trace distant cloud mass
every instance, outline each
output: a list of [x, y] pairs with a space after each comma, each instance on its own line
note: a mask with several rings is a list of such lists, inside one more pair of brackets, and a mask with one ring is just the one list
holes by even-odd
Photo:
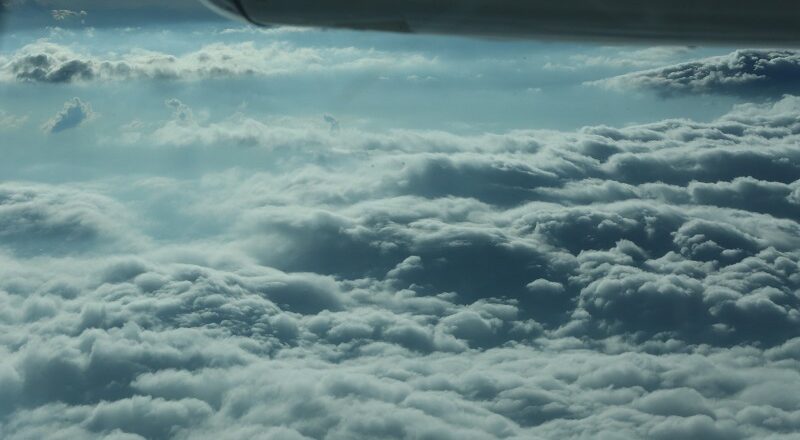
[[67, 130], [76, 128], [91, 118], [94, 114], [89, 104], [76, 97], [65, 103], [63, 108], [52, 118], [45, 123], [42, 128], [46, 133], [55, 134]]
[[216, 43], [208, 45], [196, 51], [180, 55], [137, 49], [123, 55], [98, 56], [79, 52], [68, 46], [49, 42], [36, 42], [23, 47], [6, 57], [0, 56], [0, 82], [66, 83], [96, 81], [151, 80], [192, 80], [235, 77], [279, 76], [326, 70], [347, 72], [388, 68], [411, 68], [434, 65], [436, 61], [416, 54], [393, 54], [353, 48], [296, 47], [283, 43], [271, 43], [263, 46], [250, 42], [230, 44]]
[[627, 74], [603, 80], [591, 82], [588, 84], [617, 89], [639, 89], [653, 91], [662, 96], [673, 96], [691, 94], [718, 94], [750, 97], [759, 96], [780, 96], [786, 93], [797, 92], [800, 88], [797, 78], [800, 77], [800, 54], [792, 50], [754, 50], [737, 50], [727, 55], [707, 58], [696, 61]]

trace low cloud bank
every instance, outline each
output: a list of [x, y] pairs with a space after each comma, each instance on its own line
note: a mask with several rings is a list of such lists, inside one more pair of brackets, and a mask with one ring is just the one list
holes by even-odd
[[[697, 439], [792, 438], [800, 428], [800, 227], [800, 100], [789, 96], [773, 104], [740, 106], [713, 122], [674, 120], [622, 128], [595, 126], [572, 132], [521, 131], [495, 135], [463, 136], [440, 132], [363, 133], [343, 125], [334, 131], [324, 117], [298, 130], [240, 116], [218, 121], [199, 121], [184, 103], [170, 99], [171, 119], [141, 135], [164, 148], [226, 148], [234, 156], [245, 147], [273, 152], [287, 166], [274, 173], [227, 170], [192, 181], [129, 177], [124, 190], [139, 193], [134, 204], [118, 196], [121, 184], [96, 183], [62, 187], [5, 182], [0, 188], [0, 436], [7, 438], [343, 438], [614, 438]], [[140, 225], [156, 228], [167, 205], [173, 221], [201, 218], [220, 226], [217, 232], [189, 242], [147, 235]]]

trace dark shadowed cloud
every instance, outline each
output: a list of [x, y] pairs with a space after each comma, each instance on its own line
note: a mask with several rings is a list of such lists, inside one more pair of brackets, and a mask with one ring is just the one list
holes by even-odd
[[76, 97], [65, 103], [63, 108], [52, 118], [45, 123], [42, 128], [46, 133], [55, 134], [67, 130], [76, 128], [92, 118], [94, 114], [89, 104]]

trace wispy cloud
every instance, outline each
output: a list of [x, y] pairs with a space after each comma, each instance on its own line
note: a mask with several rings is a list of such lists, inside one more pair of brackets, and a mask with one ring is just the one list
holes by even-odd
[[0, 130], [11, 130], [16, 129], [20, 127], [26, 123], [29, 118], [27, 115], [15, 115], [7, 112], [3, 110], [0, 110]]

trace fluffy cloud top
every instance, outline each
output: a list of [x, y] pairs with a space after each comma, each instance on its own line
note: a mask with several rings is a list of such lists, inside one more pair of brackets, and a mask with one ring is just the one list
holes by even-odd
[[738, 50], [726, 55], [628, 74], [589, 83], [593, 85], [617, 89], [640, 89], [653, 91], [664, 96], [670, 96], [692, 94], [721, 94], [751, 97], [756, 96], [778, 96], [798, 90], [797, 79], [800, 75], [800, 54], [792, 50]]
[[[741, 105], [714, 121], [670, 120], [621, 128], [594, 125], [574, 132], [526, 131], [471, 136], [429, 131], [364, 132], [344, 124], [333, 132], [325, 117], [280, 124], [243, 115], [209, 121], [175, 98], [166, 102], [173, 116], [160, 126], [138, 126], [147, 142], [193, 150], [222, 149], [232, 156], [262, 152], [277, 165], [274, 172], [226, 169], [196, 179], [125, 177], [64, 187], [6, 182], [0, 189], [0, 392], [0, 438], [238, 439], [243, 438], [461, 438], [792, 439], [800, 429], [800, 182], [800, 99], [788, 96], [777, 103]], [[192, 241], [146, 234], [171, 218], [185, 230], [201, 219], [217, 227]]]
[[66, 102], [61, 110], [52, 118], [45, 123], [41, 128], [46, 132], [52, 134], [75, 128], [92, 118], [94, 114], [89, 104], [76, 97], [71, 100]]

